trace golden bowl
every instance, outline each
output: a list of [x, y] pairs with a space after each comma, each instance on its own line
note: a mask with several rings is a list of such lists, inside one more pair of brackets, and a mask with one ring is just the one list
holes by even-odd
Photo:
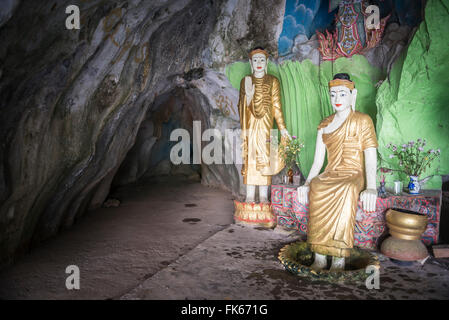
[[399, 209], [389, 209], [386, 214], [386, 219], [390, 234], [394, 237], [405, 240], [420, 240], [423, 232], [426, 230], [428, 219], [426, 215], [421, 214], [405, 210]]

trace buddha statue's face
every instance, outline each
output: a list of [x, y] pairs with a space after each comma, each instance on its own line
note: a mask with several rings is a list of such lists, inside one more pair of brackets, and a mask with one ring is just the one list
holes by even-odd
[[260, 53], [255, 53], [250, 60], [251, 67], [253, 75], [254, 74], [265, 74], [267, 70], [268, 60], [266, 56], [264, 54]]
[[330, 98], [333, 109], [337, 112], [340, 112], [352, 107], [353, 105], [355, 108], [356, 89], [352, 90], [352, 93], [350, 89], [345, 86], [335, 86], [330, 89]]

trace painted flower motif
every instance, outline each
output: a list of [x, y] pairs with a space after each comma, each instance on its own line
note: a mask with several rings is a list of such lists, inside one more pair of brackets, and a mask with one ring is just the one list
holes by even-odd
[[391, 154], [389, 156], [390, 160], [391, 159], [395, 157], [395, 155]]
[[296, 139], [297, 137], [296, 136], [292, 136], [292, 139]]
[[423, 151], [425, 149], [422, 147], [418, 147], [419, 152], [420, 151]]

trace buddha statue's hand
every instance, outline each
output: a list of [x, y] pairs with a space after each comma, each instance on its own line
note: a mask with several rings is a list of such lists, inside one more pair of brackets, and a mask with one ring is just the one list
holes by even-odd
[[309, 203], [308, 199], [308, 195], [310, 190], [310, 188], [308, 184], [305, 184], [305, 185], [298, 187], [297, 192], [298, 201], [302, 204], [306, 205], [307, 204]]
[[281, 129], [281, 135], [286, 138], [290, 140], [292, 140], [292, 138], [288, 132], [287, 129], [283, 129], [282, 131]]
[[377, 196], [377, 190], [373, 189], [367, 189], [360, 194], [360, 199], [362, 202], [363, 206], [363, 210], [366, 212], [375, 212], [376, 208]]
[[255, 91], [255, 84], [252, 83], [252, 78], [248, 76], [246, 77], [245, 78], [245, 93], [247, 101], [247, 104], [250, 104], [253, 98]]

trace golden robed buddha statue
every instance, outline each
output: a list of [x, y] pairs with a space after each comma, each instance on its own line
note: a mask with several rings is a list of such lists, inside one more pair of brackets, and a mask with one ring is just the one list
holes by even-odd
[[[333, 256], [331, 270], [343, 270], [345, 263], [344, 258], [349, 256], [354, 243], [354, 228], [359, 195], [365, 211], [375, 211], [377, 197], [376, 184], [377, 149], [378, 145], [373, 122], [368, 115], [355, 110], [357, 91], [348, 74], [337, 74], [329, 84], [330, 98], [335, 113], [321, 122], [318, 127], [317, 141], [314, 161], [309, 175], [304, 186], [298, 188], [298, 200], [302, 203], [310, 203], [307, 236], [307, 241], [315, 255], [315, 260], [311, 267], [315, 270], [320, 270], [327, 267], [326, 255]], [[323, 164], [326, 150], [328, 154], [328, 163], [323, 173], [319, 174]]]
[[268, 53], [262, 48], [257, 48], [249, 53], [252, 75], [242, 79], [240, 86], [239, 104], [238, 104], [242, 134], [242, 152], [243, 164], [242, 168], [243, 182], [246, 186], [246, 202], [250, 203], [255, 201], [255, 187], [259, 185], [259, 198], [260, 202], [268, 202], [268, 186], [271, 185], [271, 176], [276, 174], [282, 170], [285, 164], [279, 154], [278, 150], [272, 150], [270, 141], [271, 133], [275, 120], [284, 139], [290, 138], [284, 120], [281, 105], [281, 97], [279, 80], [275, 77], [267, 74], [268, 60]]

